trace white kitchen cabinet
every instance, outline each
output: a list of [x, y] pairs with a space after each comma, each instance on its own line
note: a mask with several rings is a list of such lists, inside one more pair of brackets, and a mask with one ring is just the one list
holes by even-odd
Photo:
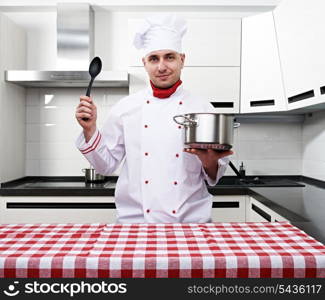
[[246, 222], [271, 222], [290, 221], [288, 220], [272, 210], [257, 200], [250, 196], [249, 196], [246, 203]]
[[[0, 34], [1, 32], [0, 39], [1, 46], [0, 49], [0, 68], [1, 72], [0, 74], [1, 84], [3, 84], [4, 78], [5, 60], [7, 53], [7, 47], [4, 47], [4, 43], [6, 42], [8, 38], [8, 34], [7, 25], [8, 24], [7, 20], [3, 14], [0, 14]], [[1, 102], [1, 98], [0, 100]]]
[[279, 57], [273, 17], [272, 12], [268, 12], [248, 17], [242, 19], [242, 51], [241, 74], [241, 89], [240, 112], [243, 113], [266, 112], [283, 111], [287, 110]]
[[279, 48], [280, 59], [283, 73], [284, 83], [289, 110], [305, 107], [321, 103], [325, 103], [325, 90], [320, 88], [325, 86], [325, 62], [324, 58], [325, 48], [325, 44], [323, 40], [325, 33], [325, 21], [324, 17], [325, 1], [321, 0], [313, 0], [309, 1], [305, 0], [283, 0], [273, 12]]
[[184, 87], [193, 93], [205, 98], [212, 103], [217, 113], [239, 113], [239, 98], [240, 92], [239, 88], [240, 84], [240, 67], [184, 67], [182, 74], [182, 80], [184, 84]]
[[[184, 67], [181, 77], [184, 88], [206, 100], [213, 103], [216, 112], [221, 113], [239, 113], [239, 91], [240, 71], [240, 67]], [[139, 91], [139, 90], [149, 86], [149, 81], [148, 76], [143, 67], [130, 67], [128, 70], [130, 78], [130, 84], [129, 88], [130, 94]]]
[[4, 197], [0, 196], [0, 224], [6, 223], [4, 221], [4, 216], [6, 204], [5, 203], [3, 200], [3, 198]]
[[[50, 206], [57, 204], [64, 204], [71, 203], [75, 205], [79, 204], [81, 206], [97, 203], [105, 204], [109, 203], [114, 204], [114, 197], [100, 196], [92, 197], [88, 196], [82, 197], [33, 197], [18, 197], [12, 196], [8, 197], [4, 196], [1, 199], [1, 223], [9, 224], [16, 223], [114, 223], [116, 219], [116, 209], [112, 207], [110, 208], [72, 208], [57, 208], [53, 207], [39, 208], [35, 208], [35, 205], [41, 206], [42, 202]], [[23, 204], [24, 208], [16, 208], [22, 206]]]
[[256, 212], [255, 211], [251, 211], [249, 217], [249, 219], [245, 222], [271, 222], [269, 221]]
[[212, 218], [212, 222], [245, 222], [246, 218], [246, 201], [247, 195], [221, 195], [219, 196], [214, 196], [213, 199]]
[[251, 197], [250, 196], [248, 202], [247, 200], [246, 218], [246, 222], [271, 222], [273, 212], [268, 208], [264, 205], [255, 199]]
[[3, 182], [12, 180], [24, 176], [25, 167], [25, 117], [26, 113], [25, 102], [25, 88], [4, 82], [4, 71], [8, 69], [26, 69], [26, 34], [23, 29], [16, 24], [5, 15], [0, 13], [0, 105], [1, 109], [0, 128], [0, 136], [2, 141], [7, 141], [0, 144], [0, 167], [0, 181]]
[[187, 57], [187, 66], [240, 66], [240, 40], [241, 24], [240, 19], [214, 19], [188, 19], [188, 30], [183, 39], [183, 50]]
[[290, 221], [279, 214], [275, 212], [273, 212], [273, 217], [272, 222], [282, 222], [287, 221], [285, 222], [290, 222]]
[[[186, 66], [240, 66], [240, 41], [241, 23], [240, 19], [232, 19], [228, 18], [223, 19], [213, 18], [201, 18], [186, 18], [188, 29], [183, 39], [183, 49], [182, 49], [186, 56]], [[141, 59], [143, 55], [142, 51], [137, 50], [133, 45], [133, 41], [136, 30], [141, 24], [143, 19], [128, 19], [129, 51], [129, 66], [141, 66], [142, 64]]]
[[[32, 196], [27, 196], [23, 197], [17, 196], [0, 196], [1, 203], [0, 208], [0, 223], [4, 224], [27, 223], [115, 223], [116, 219], [116, 209], [113, 207], [115, 202], [114, 197], [100, 196], [86, 196], [82, 197], [78, 196], [72, 197], [44, 196], [40, 197]], [[262, 222], [289, 221], [252, 197], [247, 195], [221, 195], [213, 197], [212, 218], [212, 222]], [[72, 206], [78, 205], [81, 206], [95, 204], [93, 203], [106, 204], [111, 207], [101, 208], [76, 208]], [[72, 202], [71, 208], [55, 208], [55, 206], [62, 204], [66, 205]], [[39, 208], [44, 203], [48, 206], [44, 208]]]
[[143, 66], [141, 67], [130, 67], [128, 68], [129, 78], [129, 93], [132, 94], [137, 92], [147, 87], [150, 87], [149, 78]]

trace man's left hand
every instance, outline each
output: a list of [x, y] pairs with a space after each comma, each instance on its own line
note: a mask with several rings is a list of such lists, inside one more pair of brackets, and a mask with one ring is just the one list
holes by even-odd
[[211, 166], [215, 166], [218, 160], [223, 157], [228, 156], [233, 154], [233, 151], [229, 150], [225, 151], [218, 151], [211, 149], [199, 149], [189, 148], [185, 148], [184, 151], [185, 152], [197, 155], [198, 157], [201, 161], [204, 168], [210, 168]]
[[216, 180], [217, 176], [218, 168], [218, 160], [223, 157], [233, 154], [233, 151], [230, 150], [226, 151], [218, 151], [211, 149], [203, 149], [185, 148], [184, 151], [185, 152], [197, 155], [200, 160], [201, 160], [203, 168], [204, 168], [207, 174], [212, 180]]

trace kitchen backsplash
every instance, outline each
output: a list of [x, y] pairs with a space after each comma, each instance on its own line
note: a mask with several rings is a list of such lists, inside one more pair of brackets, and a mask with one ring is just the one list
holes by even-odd
[[[301, 138], [302, 128], [302, 124], [298, 123], [266, 123], [242, 123], [235, 134], [234, 151], [234, 161], [238, 167], [243, 160], [247, 175], [294, 175], [301, 174], [302, 170], [301, 164], [302, 154], [302, 142]], [[228, 168], [226, 175], [234, 175], [230, 168]]]
[[[75, 176], [82, 175], [82, 168], [86, 168], [90, 166], [87, 161], [75, 147], [75, 140], [82, 130], [75, 118], [75, 110], [79, 102], [79, 96], [85, 93], [85, 89], [73, 88], [62, 88], [58, 89], [52, 88], [41, 89], [37, 88], [27, 88], [26, 111], [26, 175], [37, 176]], [[105, 116], [112, 105], [121, 98], [128, 93], [128, 89], [122, 88], [97, 88], [93, 90], [93, 97], [98, 109], [98, 126], [100, 129], [105, 120]]]
[[[75, 147], [75, 139], [80, 134], [81, 129], [74, 117], [75, 109], [78, 104], [80, 95], [84, 93], [84, 89], [74, 88], [51, 88], [43, 89], [30, 87], [27, 91], [26, 108], [26, 175], [35, 176], [78, 176], [83, 174], [81, 169], [89, 166], [88, 162]], [[240, 128], [235, 129], [233, 162], [237, 166], [243, 161], [248, 175], [277, 175], [281, 174], [288, 175], [302, 174], [302, 124], [290, 124], [261, 123], [251, 124], [241, 124]], [[101, 127], [111, 106], [128, 93], [128, 89], [119, 88], [95, 88], [93, 92], [94, 100], [98, 108], [98, 126]], [[229, 167], [225, 175], [235, 175]], [[113, 174], [118, 175], [119, 169]]]

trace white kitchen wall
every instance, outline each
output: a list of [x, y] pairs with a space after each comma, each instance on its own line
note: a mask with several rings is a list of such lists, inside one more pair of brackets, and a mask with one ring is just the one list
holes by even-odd
[[303, 148], [302, 175], [313, 178], [325, 181], [325, 157], [324, 153], [325, 149], [325, 110], [317, 112], [311, 114], [307, 114], [305, 121], [303, 125], [302, 137], [303, 141]]

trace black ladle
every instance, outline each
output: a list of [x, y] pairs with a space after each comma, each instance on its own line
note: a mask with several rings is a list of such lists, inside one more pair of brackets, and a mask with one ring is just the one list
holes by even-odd
[[[89, 97], [91, 92], [92, 85], [96, 76], [101, 72], [102, 67], [102, 63], [100, 58], [98, 57], [94, 57], [89, 66], [89, 73], [91, 77], [87, 90], [86, 95], [87, 96]], [[88, 118], [82, 118], [83, 121], [88, 121]]]

